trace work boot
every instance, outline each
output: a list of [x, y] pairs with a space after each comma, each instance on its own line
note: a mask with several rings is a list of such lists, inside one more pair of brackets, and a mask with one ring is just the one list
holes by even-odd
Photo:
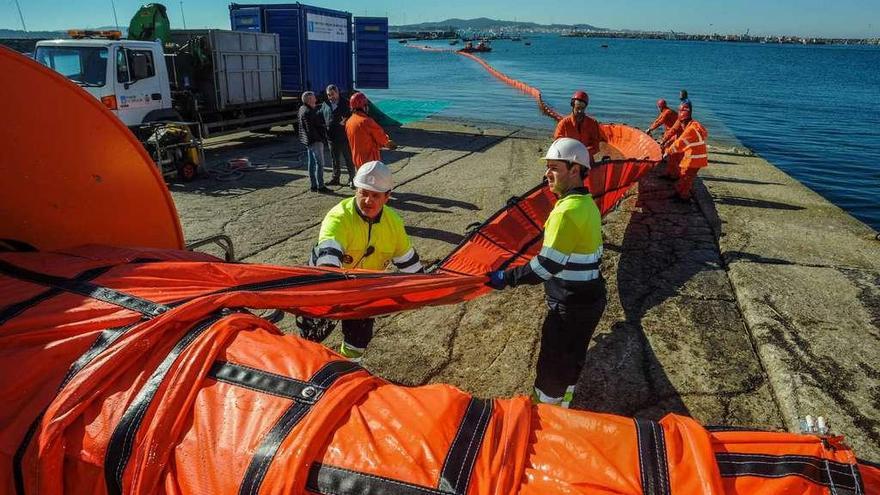
[[348, 344], [343, 341], [340, 347], [339, 353], [344, 357], [355, 363], [359, 363], [362, 361], [365, 349], [355, 347]]
[[325, 184], [328, 186], [336, 186], [340, 185], [340, 182], [339, 177], [333, 177], [330, 181]]
[[334, 192], [333, 191], [325, 186], [322, 186], [318, 188], [317, 191], [318, 192], [326, 194], [331, 194]]

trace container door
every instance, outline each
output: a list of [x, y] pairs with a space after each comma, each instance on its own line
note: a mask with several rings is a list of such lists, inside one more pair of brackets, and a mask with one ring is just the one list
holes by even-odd
[[267, 6], [265, 12], [265, 19], [264, 32], [271, 33], [277, 33], [279, 36], [282, 91], [286, 93], [297, 93], [305, 90], [304, 77], [305, 54], [302, 29], [302, 11], [297, 8], [283, 8], [271, 6]]
[[354, 21], [355, 41], [355, 83], [358, 88], [365, 89], [369, 88], [386, 89], [390, 86], [388, 72], [389, 68], [388, 45], [388, 19], [383, 17], [356, 17]]
[[237, 8], [230, 11], [230, 15], [231, 29], [235, 31], [246, 31], [263, 32], [263, 25], [261, 15], [261, 8], [249, 7], [247, 8]]
[[306, 89], [322, 93], [329, 84], [335, 84], [343, 94], [348, 94], [353, 90], [352, 73], [352, 32], [351, 15], [347, 13], [304, 5], [306, 37]]

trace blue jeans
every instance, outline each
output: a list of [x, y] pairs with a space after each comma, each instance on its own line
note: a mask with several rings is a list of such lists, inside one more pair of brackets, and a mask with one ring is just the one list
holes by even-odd
[[325, 187], [324, 183], [323, 170], [325, 165], [324, 148], [324, 142], [316, 142], [307, 146], [307, 166], [312, 190]]

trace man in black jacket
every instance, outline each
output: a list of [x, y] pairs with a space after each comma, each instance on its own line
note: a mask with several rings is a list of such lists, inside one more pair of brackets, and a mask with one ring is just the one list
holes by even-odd
[[340, 185], [341, 161], [344, 157], [348, 175], [348, 185], [353, 188], [352, 180], [355, 173], [350, 149], [345, 130], [345, 122], [351, 114], [347, 101], [341, 97], [337, 86], [331, 84], [326, 89], [327, 100], [320, 108], [327, 125], [330, 151], [332, 162], [332, 179], [326, 185]]
[[327, 193], [333, 192], [324, 185], [323, 171], [325, 163], [324, 154], [324, 143], [327, 139], [327, 133], [324, 120], [317, 109], [317, 100], [314, 92], [308, 91], [303, 93], [301, 97], [303, 104], [298, 111], [299, 136], [300, 140], [306, 147], [307, 166], [311, 185], [310, 191]]

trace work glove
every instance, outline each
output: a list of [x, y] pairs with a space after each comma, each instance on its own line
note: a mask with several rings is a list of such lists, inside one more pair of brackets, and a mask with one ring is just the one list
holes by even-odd
[[504, 275], [505, 271], [501, 270], [490, 272], [487, 275], [489, 278], [487, 285], [492, 288], [498, 290], [504, 289], [507, 285]]

